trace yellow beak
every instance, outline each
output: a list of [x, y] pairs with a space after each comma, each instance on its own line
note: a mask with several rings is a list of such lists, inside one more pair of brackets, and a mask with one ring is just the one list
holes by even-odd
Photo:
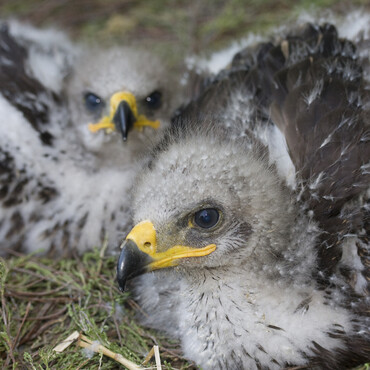
[[149, 265], [149, 269], [153, 270], [167, 267], [176, 266], [179, 259], [193, 257], [199, 257], [207, 255], [213, 252], [216, 248], [215, 243], [202, 248], [196, 248], [188, 246], [176, 245], [163, 252], [157, 252], [156, 233], [154, 226], [150, 221], [143, 221], [135, 226], [127, 236], [126, 239], [135, 242], [135, 243], [141, 251], [149, 255], [154, 260]]
[[117, 114], [122, 102], [125, 102], [128, 107], [129, 114], [134, 128], [141, 130], [144, 126], [148, 126], [158, 130], [160, 123], [158, 120], [154, 121], [149, 120], [143, 115], [138, 115], [137, 106], [135, 97], [132, 93], [128, 92], [117, 92], [111, 97], [110, 102], [110, 112], [108, 116], [104, 116], [100, 121], [94, 124], [89, 124], [88, 127], [91, 132], [96, 132], [104, 128], [107, 132], [111, 132], [117, 129]]
[[163, 252], [157, 252], [156, 232], [153, 224], [149, 221], [143, 221], [136, 225], [127, 236], [123, 244], [117, 267], [117, 277], [121, 290], [123, 290], [128, 279], [146, 272], [178, 265], [180, 259], [194, 257], [200, 257], [205, 256], [216, 250], [216, 244], [211, 244], [201, 248], [180, 245], [176, 245]]

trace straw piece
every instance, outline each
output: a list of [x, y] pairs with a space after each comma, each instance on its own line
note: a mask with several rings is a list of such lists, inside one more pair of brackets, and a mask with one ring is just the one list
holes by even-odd
[[80, 335], [78, 331], [75, 331], [63, 341], [54, 348], [53, 350], [59, 353], [63, 352], [66, 348], [70, 346], [74, 341], [78, 339]]
[[153, 357], [154, 353], [154, 345], [147, 355], [142, 364], [142, 365], [146, 365], [150, 360]]
[[160, 358], [159, 347], [156, 345], [153, 346], [155, 358], [157, 369], [158, 370], [162, 370], [161, 362]]
[[101, 353], [108, 357], [112, 358], [113, 359], [123, 365], [130, 370], [143, 370], [143, 368], [136, 365], [136, 364], [125, 358], [120, 354], [115, 353], [111, 351], [105, 347], [99, 344], [100, 345], [93, 345], [92, 341], [90, 339], [83, 335], [81, 335], [79, 340], [77, 344], [81, 347], [83, 348], [87, 348], [97, 353]]

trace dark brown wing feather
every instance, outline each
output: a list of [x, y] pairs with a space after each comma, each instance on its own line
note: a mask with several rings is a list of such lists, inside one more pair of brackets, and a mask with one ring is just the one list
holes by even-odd
[[[41, 84], [38, 80], [28, 73], [26, 65], [27, 51], [8, 31], [7, 26], [3, 24], [0, 29], [0, 94], [25, 117], [22, 124], [32, 126], [40, 140], [40, 145], [53, 146], [54, 138], [50, 132], [52, 123], [50, 119], [51, 111], [55, 106], [62, 107], [62, 99]], [[0, 146], [0, 206], [10, 214], [9, 219], [1, 216], [0, 225], [0, 232], [4, 238], [0, 243], [0, 255], [5, 254], [4, 246], [11, 246], [13, 250], [20, 250], [24, 241], [26, 227], [37, 219], [37, 206], [33, 216], [27, 219], [22, 212], [21, 205], [26, 203], [30, 198], [42, 205], [57, 196], [57, 191], [52, 187], [52, 183], [47, 177], [47, 169], [39, 178], [35, 178], [31, 171], [21, 162], [16, 161], [18, 149], [17, 142], [8, 143], [4, 140]], [[7, 111], [3, 109], [0, 125], [7, 125], [9, 130], [14, 130], [11, 120], [7, 120]]]
[[[255, 106], [255, 117], [249, 128], [249, 134], [253, 137], [254, 125], [276, 124], [285, 136], [289, 152], [297, 172], [299, 200], [313, 213], [323, 232], [318, 247], [320, 270], [326, 277], [334, 271], [342, 255], [341, 241], [350, 234], [356, 235], [365, 245], [359, 245], [358, 252], [365, 267], [369, 265], [366, 246], [369, 242], [369, 204], [365, 192], [369, 185], [370, 175], [370, 134], [369, 109], [369, 88], [364, 79], [362, 68], [367, 68], [368, 60], [359, 60], [354, 43], [339, 38], [335, 27], [327, 24], [322, 26], [309, 24], [273, 42], [268, 42], [244, 49], [235, 55], [229, 68], [222, 71], [215, 77], [205, 80], [199, 93], [190, 104], [180, 112], [180, 119], [175, 120], [175, 124], [186, 126], [189, 120], [198, 122], [211, 114], [214, 121], [222, 116], [230, 98], [230, 91], [240, 90], [254, 97], [249, 103]], [[368, 267], [361, 271], [369, 281]], [[362, 48], [366, 47], [366, 41], [362, 40]]]
[[[58, 96], [47, 89], [36, 79], [31, 76], [27, 73], [25, 64], [27, 55], [27, 50], [16, 41], [9, 33], [6, 24], [2, 24], [0, 31], [0, 93], [23, 114], [32, 127], [39, 132], [40, 140], [47, 145], [51, 145], [53, 137], [48, 130], [47, 127], [50, 122], [49, 117], [50, 113], [48, 105], [43, 101], [47, 100], [57, 103], [59, 100]], [[43, 99], [39, 99], [43, 95]]]
[[[297, 170], [302, 188], [302, 198], [313, 212], [323, 231], [319, 252], [321, 271], [332, 272], [342, 254], [340, 243], [347, 234], [358, 235], [367, 245], [370, 230], [368, 228], [369, 206], [365, 193], [370, 181], [369, 165], [370, 161], [370, 122], [366, 104], [369, 100], [369, 91], [364, 79], [361, 66], [358, 61], [354, 45], [345, 40], [340, 40], [332, 26], [325, 26], [314, 30], [313, 47], [305, 47], [309, 51], [304, 59], [296, 63], [291, 63], [300, 40], [294, 39], [291, 46], [289, 37], [286, 42], [289, 49], [284, 68], [276, 72], [273, 81], [276, 88], [272, 90], [271, 117], [273, 121], [284, 133], [292, 160]], [[300, 44], [306, 44], [303, 37]]]
[[[290, 156], [296, 168], [298, 185], [297, 196], [304, 210], [317, 221], [322, 231], [318, 245], [319, 268], [316, 278], [328, 296], [328, 300], [335, 289], [345, 289], [347, 296], [345, 307], [358, 314], [358, 321], [353, 323], [358, 333], [346, 333], [339, 328], [337, 332], [328, 334], [342, 339], [345, 348], [328, 351], [313, 342], [312, 346], [313, 356], [310, 360], [310, 365], [315, 368], [348, 368], [366, 362], [370, 356], [368, 338], [363, 332], [367, 326], [368, 306], [366, 289], [360, 293], [355, 287], [359, 272], [369, 282], [370, 203], [366, 193], [370, 182], [370, 150], [369, 87], [361, 68], [368, 68], [368, 61], [359, 60], [355, 45], [338, 37], [336, 29], [330, 25], [320, 27], [309, 24], [291, 35], [284, 37], [277, 42], [268, 42], [243, 50], [235, 56], [229, 69], [223, 71], [215, 77], [205, 82], [199, 96], [181, 112], [182, 119], [176, 120], [177, 124], [187, 124], [187, 119], [198, 122], [210, 113], [215, 117], [222, 116], [230, 96], [229, 92], [238, 89], [254, 97], [248, 102], [255, 105], [255, 120], [249, 128], [252, 137], [256, 124], [276, 124], [285, 136]], [[356, 270], [340, 262], [343, 251], [343, 241], [350, 235], [357, 238], [356, 246], [363, 268]], [[347, 282], [346, 287], [342, 286], [343, 279]]]

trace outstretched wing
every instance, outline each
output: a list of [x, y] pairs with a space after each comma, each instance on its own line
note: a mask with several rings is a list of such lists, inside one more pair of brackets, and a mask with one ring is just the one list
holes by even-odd
[[[367, 245], [369, 234], [369, 204], [366, 195], [370, 179], [370, 150], [369, 91], [354, 44], [347, 40], [340, 39], [335, 28], [330, 25], [315, 27], [308, 25], [302, 34], [295, 37], [288, 37], [279, 45], [275, 47], [275, 53], [280, 51], [285, 60], [283, 68], [276, 71], [273, 78], [271, 110], [271, 118], [284, 134], [292, 160], [297, 170], [297, 175], [301, 182], [301, 196], [311, 210], [323, 231], [319, 253], [322, 271], [331, 272], [341, 258], [344, 239], [351, 237], [356, 237]], [[362, 258], [365, 267], [364, 244], [358, 243], [358, 253]]]
[[[369, 278], [366, 259], [370, 229], [369, 201], [366, 194], [370, 178], [370, 157], [369, 86], [362, 68], [368, 68], [368, 60], [360, 58], [355, 44], [348, 40], [340, 39], [334, 26], [328, 24], [321, 26], [309, 24], [273, 42], [266, 42], [244, 49], [234, 56], [231, 66], [205, 82], [200, 94], [183, 110], [181, 123], [186, 124], [185, 116], [195, 121], [210, 113], [215, 117], [222, 117], [220, 124], [227, 127], [227, 117], [234, 113], [227, 108], [231, 100], [239, 100], [232, 97], [236, 90], [245, 106], [233, 104], [237, 117], [243, 117], [246, 122], [244, 127], [236, 129], [237, 134], [256, 138], [261, 127], [276, 125], [284, 135], [296, 173], [298, 198], [318, 223], [323, 232], [318, 247], [320, 270], [326, 276], [336, 269], [343, 254], [343, 242], [353, 236], [362, 266], [358, 267], [364, 281]], [[351, 285], [356, 286], [359, 276], [348, 272]], [[362, 50], [366, 49], [366, 40], [361, 39]]]

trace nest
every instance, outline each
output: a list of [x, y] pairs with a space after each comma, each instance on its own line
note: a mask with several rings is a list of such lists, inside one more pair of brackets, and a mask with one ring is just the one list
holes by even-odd
[[6, 260], [0, 259], [0, 297], [1, 301], [0, 342], [0, 364], [1, 368], [64, 369], [112, 369], [125, 367], [138, 368], [189, 369], [195, 367], [180, 356], [179, 344], [158, 333], [141, 327], [135, 319], [135, 314], [141, 310], [127, 293], [123, 294], [118, 290], [115, 274], [116, 268], [116, 257], [108, 257], [104, 255], [105, 247], [71, 258], [52, 259], [30, 255], [26, 256], [15, 254]]

